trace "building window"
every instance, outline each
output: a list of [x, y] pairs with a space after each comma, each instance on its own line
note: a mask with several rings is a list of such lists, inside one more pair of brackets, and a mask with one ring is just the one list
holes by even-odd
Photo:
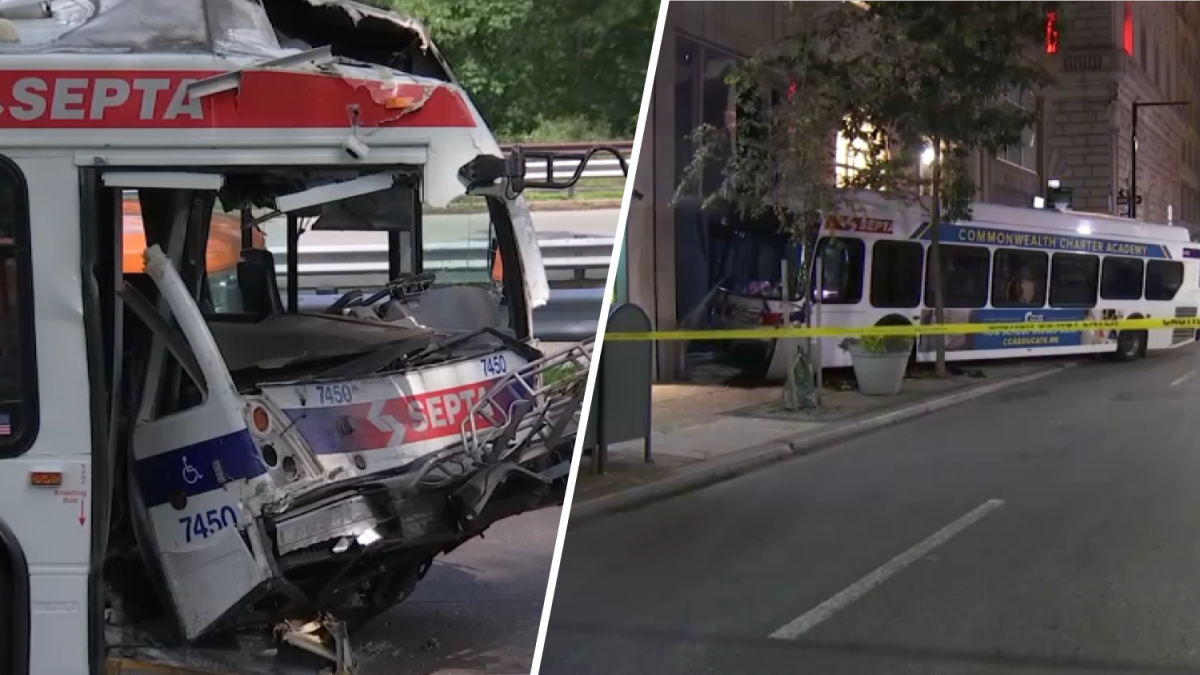
[[[725, 78], [740, 59], [736, 56], [680, 33], [675, 33], [673, 117], [672, 132], [675, 149], [675, 174], [667, 194], [679, 186], [694, 157], [696, 148], [690, 136], [701, 124], [708, 124], [728, 134], [730, 139], [736, 141], [737, 125], [734, 89]], [[720, 277], [713, 261], [719, 257], [712, 251], [717, 244], [714, 229], [699, 208], [702, 196], [709, 195], [720, 186], [727, 155], [723, 154], [706, 162], [696, 184], [689, 187], [687, 197], [672, 210], [676, 233], [674, 245], [676, 294], [676, 321], [688, 315], [705, 300], [706, 289], [712, 288]], [[721, 147], [723, 153], [730, 148]]]
[[677, 131], [674, 145], [675, 155], [675, 175], [677, 180], [683, 176], [686, 168], [691, 163], [694, 150], [690, 133], [698, 125], [695, 100], [698, 87], [695, 75], [702, 50], [700, 45], [680, 36], [676, 40], [674, 95], [674, 114], [673, 127]]
[[0, 157], [0, 457], [19, 454], [30, 446], [37, 429], [37, 400], [33, 321], [31, 262], [29, 244], [28, 200], [25, 180], [19, 169], [5, 158]]
[[[735, 56], [679, 35], [676, 38], [675, 76], [675, 128], [680, 131], [675, 143], [677, 178], [681, 178], [684, 170], [692, 161], [695, 150], [689, 134], [703, 123], [722, 130], [735, 140], [737, 119], [734, 90], [725, 80], [740, 59]], [[710, 194], [718, 188], [723, 179], [722, 172], [726, 156], [721, 156], [706, 162], [700, 188], [701, 194]]]
[[[1036, 170], [1037, 149], [1036, 144], [1036, 138], [1032, 127], [1026, 127], [1022, 132], [1019, 144], [1002, 147], [997, 155], [998, 159], [1021, 167], [1032, 172]], [[1006, 94], [1004, 99], [1009, 103], [1027, 111], [1033, 106], [1031, 93], [1014, 91]]]
[[838, 131], [835, 144], [835, 186], [844, 187], [850, 179], [860, 171], [866, 168], [869, 147], [866, 142], [860, 139], [849, 140], [842, 133]]

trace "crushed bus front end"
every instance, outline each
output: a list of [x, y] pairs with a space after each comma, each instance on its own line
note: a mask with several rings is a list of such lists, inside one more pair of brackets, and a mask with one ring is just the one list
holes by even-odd
[[[506, 156], [418, 21], [346, 0], [136, 0], [85, 4], [56, 0], [0, 15], [17, 40], [6, 44], [6, 132], [0, 157], [31, 177], [26, 192], [33, 246], [18, 241], [32, 268], [76, 271], [70, 275], [35, 274], [28, 330], [39, 336], [36, 374], [45, 382], [70, 380], [71, 401], [58, 389], [56, 414], [77, 421], [69, 436], [41, 433], [30, 451], [59, 468], [62, 496], [44, 490], [21, 499], [61, 499], [73, 507], [68, 529], [18, 535], [42, 594], [63, 611], [30, 613], [30, 633], [46, 672], [84, 672], [104, 651], [114, 664], [148, 662], [219, 672], [279, 673], [256, 657], [286, 644], [334, 663], [339, 675], [354, 672], [353, 629], [409, 595], [439, 555], [454, 550], [503, 518], [563, 502], [592, 346], [586, 342], [548, 356], [538, 346], [531, 313], [546, 302], [550, 288], [527, 204], [523, 161]], [[318, 311], [299, 310], [296, 257], [300, 236], [318, 230], [386, 236], [389, 270], [377, 289], [353, 289]], [[286, 242], [264, 232], [265, 223], [286, 221]], [[68, 631], [71, 649], [43, 648]]]
[[[103, 172], [105, 182], [137, 197], [141, 207], [146, 262], [125, 272], [120, 296], [129, 316], [127, 342], [129, 387], [135, 392], [128, 411], [127, 524], [111, 549], [110, 619], [121, 643], [167, 648], [146, 617], [146, 588], [127, 583], [144, 567], [162, 601], [158, 619], [169, 615], [183, 641], [195, 645], [219, 634], [265, 629], [285, 642], [345, 666], [352, 629], [409, 596], [439, 555], [450, 552], [501, 519], [563, 502], [590, 359], [590, 341], [548, 356], [530, 338], [528, 260], [514, 231], [513, 202], [486, 193], [490, 225], [480, 249], [479, 271], [403, 272], [368, 303], [335, 302], [320, 312], [284, 312], [271, 251], [256, 247], [243, 250], [234, 268], [214, 273], [213, 227], [230, 219], [214, 209], [240, 210], [249, 222], [257, 204], [270, 216], [297, 203], [316, 225], [340, 222], [341, 213], [363, 214], [383, 203], [410, 203], [419, 167], [383, 172], [273, 169], [223, 170], [173, 175], [180, 187], [138, 188], [131, 183], [164, 181], [126, 172]], [[409, 233], [422, 234], [417, 214], [380, 207], [367, 219]], [[485, 250], [509, 260], [503, 280], [492, 278]]]

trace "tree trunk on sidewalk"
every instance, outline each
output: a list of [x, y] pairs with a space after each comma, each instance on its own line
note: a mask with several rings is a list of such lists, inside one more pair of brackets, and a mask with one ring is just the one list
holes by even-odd
[[[942, 326], [945, 322], [945, 308], [940, 246], [942, 158], [941, 138], [936, 136], [933, 140], [934, 153], [931, 182], [932, 191], [930, 221], [931, 225], [930, 252], [930, 279], [933, 286], [935, 311], [935, 324]], [[936, 354], [935, 373], [938, 378], [946, 377], [945, 346], [945, 335], [935, 335]]]
[[[796, 339], [786, 339], [778, 344], [786, 349], [787, 378], [783, 398], [784, 409], [789, 411], [814, 410], [820, 406], [812, 365], [813, 339], [807, 338], [803, 349]], [[784, 328], [791, 327], [791, 297], [798, 298], [807, 318], [813, 310], [810, 300], [812, 295], [811, 287], [812, 267], [809, 246], [805, 245], [798, 246], [790, 239], [786, 249], [783, 273], [788, 293], [783, 296]], [[795, 265], [799, 259], [799, 274]]]

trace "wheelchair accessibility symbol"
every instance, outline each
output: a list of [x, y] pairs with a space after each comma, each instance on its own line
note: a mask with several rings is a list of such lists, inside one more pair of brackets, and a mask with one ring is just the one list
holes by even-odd
[[194, 485], [204, 477], [197, 469], [190, 465], [186, 456], [182, 456], [182, 463], [183, 467], [182, 472], [182, 477], [185, 482], [190, 485]]

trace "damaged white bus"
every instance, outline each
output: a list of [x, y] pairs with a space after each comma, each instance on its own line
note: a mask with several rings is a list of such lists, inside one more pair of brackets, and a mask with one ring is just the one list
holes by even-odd
[[[588, 343], [545, 357], [532, 334], [531, 311], [547, 300], [548, 284], [522, 190], [527, 184], [520, 152], [507, 159], [418, 23], [352, 3], [299, 0], [76, 0], [1, 4], [0, 137], [0, 671], [6, 675], [84, 675], [145, 661], [247, 673], [283, 672], [263, 653], [285, 644], [317, 654], [340, 673], [354, 673], [353, 627], [408, 596], [436, 558], [476, 536], [498, 519], [562, 501], [591, 349]], [[391, 280], [371, 297], [350, 293], [319, 314], [296, 311], [294, 283], [281, 298], [271, 253], [245, 243], [233, 273], [210, 278], [211, 222], [239, 216], [247, 235], [264, 219], [288, 216], [288, 279], [294, 279], [295, 247], [304, 228], [387, 231]], [[422, 267], [422, 240], [439, 234], [426, 213], [465, 197], [486, 203], [486, 245], [463, 268], [480, 274], [430, 272]], [[144, 268], [132, 273], [122, 262], [123, 204], [138, 204], [147, 247]]]

